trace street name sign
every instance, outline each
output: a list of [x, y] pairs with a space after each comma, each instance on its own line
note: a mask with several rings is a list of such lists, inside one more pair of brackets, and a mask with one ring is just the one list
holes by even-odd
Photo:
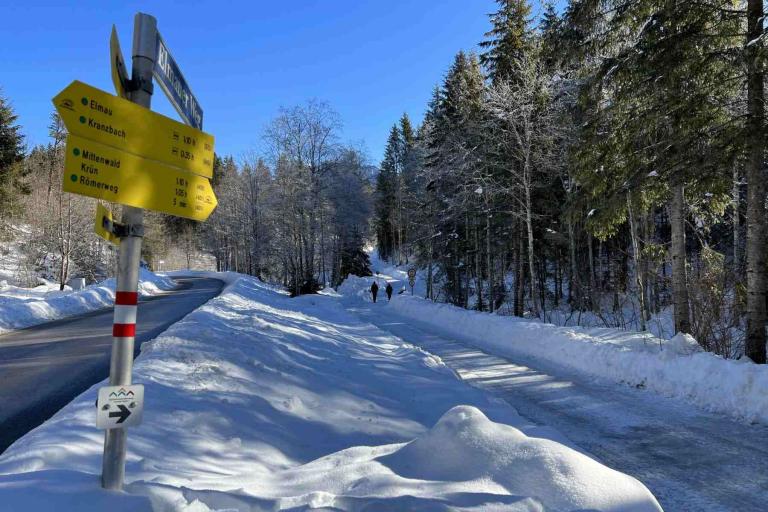
[[157, 51], [154, 67], [153, 74], [171, 103], [182, 118], [189, 124], [202, 131], [203, 119], [203, 112], [167, 46], [158, 32], [156, 45]]
[[140, 425], [142, 420], [144, 401], [144, 385], [127, 385], [125, 386], [107, 386], [99, 389], [97, 403], [97, 427], [101, 429], [117, 429]]
[[199, 221], [206, 220], [218, 204], [208, 179], [203, 177], [96, 142], [71, 133], [67, 138], [63, 191], [140, 208], [144, 208]]
[[120, 46], [116, 28], [113, 24], [110, 40], [111, 74], [114, 87], [117, 95], [122, 98], [127, 98], [125, 85], [128, 81], [128, 75]]
[[74, 81], [54, 98], [54, 105], [61, 116], [69, 133], [137, 155], [160, 162], [209, 178], [213, 177], [214, 141], [213, 136], [154, 112], [139, 105], [100, 90], [78, 81]]
[[98, 203], [97, 206], [94, 225], [94, 230], [97, 235], [115, 245], [120, 245], [120, 238], [114, 234], [113, 229], [114, 223], [111, 211], [101, 203]]

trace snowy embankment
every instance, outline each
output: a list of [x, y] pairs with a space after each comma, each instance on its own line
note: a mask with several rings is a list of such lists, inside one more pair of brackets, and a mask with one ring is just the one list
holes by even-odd
[[0, 510], [56, 511], [210, 511], [302, 510], [327, 507], [336, 510], [549, 510], [660, 511], [649, 491], [635, 479], [612, 470], [558, 441], [560, 435], [550, 429], [530, 425], [508, 406], [463, 383], [437, 358], [356, 318], [333, 296], [311, 296], [294, 299], [252, 278], [229, 275], [226, 290], [144, 347], [135, 365], [134, 382], [146, 385], [144, 424], [129, 431], [126, 493], [103, 492], [98, 486], [103, 434], [94, 427], [96, 385], [44, 424], [11, 446], [0, 458]]
[[[669, 340], [661, 340], [649, 334], [605, 328], [560, 327], [536, 321], [466, 310], [446, 304], [439, 304], [417, 297], [402, 295], [394, 298], [389, 307], [399, 314], [472, 341], [477, 347], [502, 356], [522, 356], [558, 364], [591, 375], [652, 390], [666, 396], [681, 398], [705, 409], [748, 421], [768, 423], [768, 367], [745, 361], [727, 360], [713, 354], [704, 352], [690, 336], [679, 335]], [[341, 292], [369, 300], [370, 278], [354, 278], [342, 285]]]
[[[63, 291], [58, 290], [58, 285], [45, 284], [32, 288], [22, 288], [0, 283], [0, 334], [11, 330], [25, 328], [38, 324], [113, 306], [115, 282], [113, 278], [74, 292], [69, 288]], [[176, 288], [176, 283], [168, 277], [155, 274], [143, 268], [140, 271], [139, 293], [143, 296], [150, 296]]]

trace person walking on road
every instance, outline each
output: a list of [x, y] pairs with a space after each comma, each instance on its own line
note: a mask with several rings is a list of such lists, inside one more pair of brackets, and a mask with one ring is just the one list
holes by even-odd
[[387, 285], [385, 289], [387, 295], [388, 301], [391, 301], [391, 299], [393, 292], [393, 288], [390, 282], [387, 282]]
[[374, 281], [370, 289], [371, 290], [372, 298], [373, 302], [376, 303], [377, 297], [377, 295], [379, 287], [376, 281]]

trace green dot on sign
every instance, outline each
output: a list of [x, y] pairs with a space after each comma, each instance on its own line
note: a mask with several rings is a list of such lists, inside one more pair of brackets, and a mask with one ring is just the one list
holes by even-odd
[[76, 182], [78, 178], [77, 175], [73, 174], [72, 174], [70, 178], [72, 182]]
[[88, 103], [88, 99], [85, 97], [84, 96], [81, 100], [81, 102], [83, 105], [87, 105]]
[[84, 124], [86, 122], [86, 118], [83, 116], [82, 116], [79, 118], [80, 122]]
[[75, 156], [79, 156], [80, 154], [80, 150], [77, 148], [76, 147], [73, 151], [73, 153]]

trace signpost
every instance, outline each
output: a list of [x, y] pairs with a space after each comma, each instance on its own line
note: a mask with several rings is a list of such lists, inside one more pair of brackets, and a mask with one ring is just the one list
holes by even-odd
[[[110, 40], [111, 71], [117, 97], [78, 81], [73, 82], [52, 100], [68, 131], [63, 190], [125, 205], [120, 223], [114, 222], [110, 210], [98, 204], [94, 228], [97, 234], [119, 246], [113, 326], [113, 341], [110, 363], [109, 386], [100, 389], [97, 404], [97, 427], [105, 429], [102, 475], [102, 487], [120, 491], [124, 480], [127, 436], [126, 427], [137, 425], [142, 421], [144, 386], [132, 385], [132, 378], [138, 297], [138, 280], [142, 241], [144, 208], [202, 221], [215, 209], [217, 202], [208, 179], [213, 176], [214, 138], [202, 131], [202, 111], [157, 30], [155, 17], [140, 13], [135, 16], [132, 53], [132, 74], [129, 80], [114, 25]], [[174, 105], [191, 127], [150, 111], [153, 73], [158, 79]]]
[[414, 289], [416, 276], [416, 272], [417, 272], [415, 268], [411, 268], [408, 270], [409, 284], [411, 288], [411, 293], [413, 296], [414, 292]]
[[209, 178], [213, 176], [214, 140], [212, 136], [133, 103], [75, 80], [52, 100], [69, 133], [137, 155], [164, 163]]
[[65, 159], [65, 178], [62, 185], [64, 191], [135, 207], [148, 209], [200, 221], [206, 220], [218, 204], [208, 179], [98, 143], [70, 134], [67, 139], [67, 151]]
[[125, 386], [107, 386], [99, 389], [97, 403], [97, 428], [106, 429], [123, 429], [130, 426], [136, 426], [140, 424], [143, 416], [144, 394], [144, 385], [127, 385]]
[[156, 38], [156, 46], [157, 50], [153, 74], [168, 98], [181, 117], [190, 125], [201, 130], [203, 122], [203, 112], [179, 68], [158, 31]]

